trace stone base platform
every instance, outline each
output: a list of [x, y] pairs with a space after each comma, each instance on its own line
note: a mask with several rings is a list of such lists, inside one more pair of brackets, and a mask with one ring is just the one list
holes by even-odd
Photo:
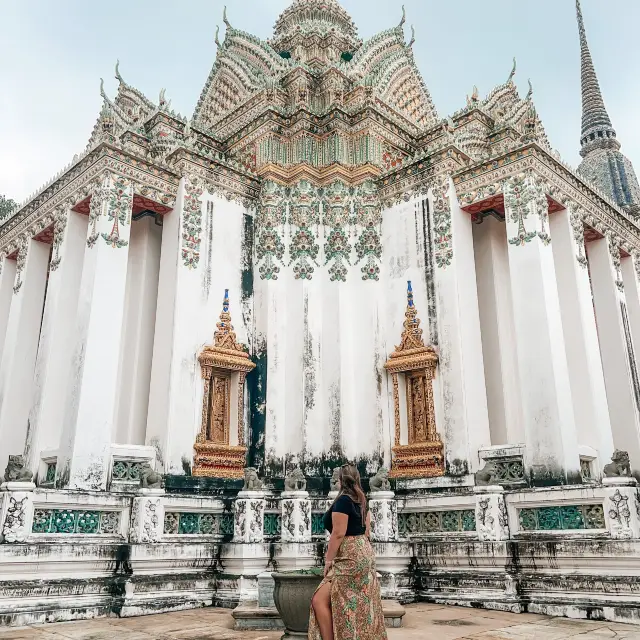
[[[284, 626], [276, 608], [259, 607], [257, 602], [254, 601], [241, 604], [232, 612], [232, 616], [235, 622], [234, 628], [237, 630], [283, 630]], [[402, 623], [406, 612], [403, 606], [396, 602], [385, 600], [383, 603], [383, 611], [385, 619], [385, 626], [388, 628], [398, 628], [402, 627]]]

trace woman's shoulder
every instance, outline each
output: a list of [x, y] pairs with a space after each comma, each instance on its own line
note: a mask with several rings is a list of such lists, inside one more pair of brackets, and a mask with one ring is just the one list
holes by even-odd
[[355, 503], [352, 498], [345, 494], [341, 494], [336, 500], [334, 504], [334, 510], [347, 509], [352, 510]]
[[360, 510], [360, 503], [353, 500], [353, 498], [345, 494], [340, 495], [334, 504], [334, 511], [350, 514]]

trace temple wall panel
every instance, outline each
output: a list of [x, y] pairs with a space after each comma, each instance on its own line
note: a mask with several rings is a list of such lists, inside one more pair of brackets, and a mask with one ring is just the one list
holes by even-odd
[[202, 189], [183, 179], [174, 210], [164, 217], [160, 263], [156, 322], [146, 434], [146, 444], [156, 447], [157, 464], [168, 473], [180, 475], [190, 469], [196, 436], [201, 427], [203, 390], [200, 368], [195, 356], [211, 341], [225, 289], [229, 289], [232, 311], [237, 308], [235, 326], [239, 341], [250, 346], [254, 340], [247, 328], [252, 322], [253, 304], [250, 296], [244, 292], [242, 279], [244, 253], [245, 207], [216, 195], [202, 194]]

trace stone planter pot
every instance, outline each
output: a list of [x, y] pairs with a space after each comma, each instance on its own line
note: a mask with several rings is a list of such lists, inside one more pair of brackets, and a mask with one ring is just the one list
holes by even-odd
[[272, 573], [274, 581], [274, 602], [286, 629], [283, 638], [290, 637], [307, 637], [308, 632], [310, 608], [313, 595], [324, 577], [320, 574], [292, 572], [288, 573]]

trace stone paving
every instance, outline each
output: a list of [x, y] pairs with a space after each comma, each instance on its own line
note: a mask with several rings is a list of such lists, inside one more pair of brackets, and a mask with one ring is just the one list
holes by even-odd
[[[570, 638], [576, 640], [640, 640], [640, 627], [607, 622], [581, 621], [525, 614], [517, 614], [425, 604], [408, 606], [404, 628], [389, 630], [389, 640], [427, 640], [433, 638], [439, 640], [562, 640]], [[269, 640], [280, 640], [280, 632], [233, 632], [233, 621], [228, 610], [208, 608], [167, 614], [124, 619], [112, 618], [24, 627], [0, 631], [0, 640]]]

